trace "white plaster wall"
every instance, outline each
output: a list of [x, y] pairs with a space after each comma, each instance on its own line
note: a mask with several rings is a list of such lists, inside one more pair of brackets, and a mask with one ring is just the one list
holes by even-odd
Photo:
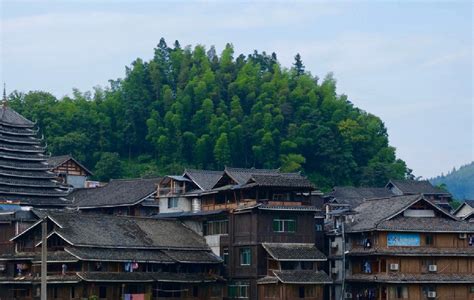
[[473, 211], [474, 209], [470, 207], [470, 206], [466, 204], [466, 205], [463, 206], [456, 214], [457, 217], [463, 217], [467, 215]]
[[216, 234], [218, 235], [211, 235], [205, 236], [206, 242], [209, 246], [215, 255], [216, 254], [217, 256], [221, 256], [220, 251], [220, 234]]
[[178, 201], [178, 206], [174, 208], [168, 208], [168, 198], [160, 198], [159, 201], [160, 209], [160, 213], [181, 212], [186, 212], [191, 211], [191, 202], [189, 199], [185, 198], [179, 198]]

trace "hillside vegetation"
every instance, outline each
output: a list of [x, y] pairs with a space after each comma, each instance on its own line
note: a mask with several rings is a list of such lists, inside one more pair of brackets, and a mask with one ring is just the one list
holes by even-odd
[[472, 163], [462, 166], [458, 170], [454, 169], [446, 175], [439, 176], [430, 180], [432, 184], [437, 185], [445, 184], [447, 189], [453, 194], [454, 198], [459, 200], [470, 199], [474, 199], [474, 162], [470, 162]]
[[131, 177], [179, 172], [185, 167], [221, 169], [225, 166], [267, 168], [281, 168], [285, 171], [301, 171], [310, 177], [319, 187], [326, 188], [336, 185], [384, 185], [389, 178], [403, 178], [410, 173], [403, 161], [396, 158], [395, 149], [389, 145], [386, 127], [379, 118], [354, 106], [346, 96], [336, 94], [336, 81], [331, 74], [320, 80], [306, 71], [300, 56], [296, 55], [294, 65], [289, 69], [282, 68], [275, 53], [269, 54], [256, 52], [247, 56], [235, 54], [232, 44], [227, 44], [219, 56], [213, 46], [206, 50], [204, 46], [181, 47], [177, 40], [171, 48], [161, 39], [151, 60], [136, 59], [126, 70], [124, 79], [110, 80], [110, 86], [104, 89], [96, 88], [93, 93], [74, 90], [71, 96], [58, 99], [49, 93], [38, 91], [25, 93], [13, 92], [9, 97], [11, 106], [30, 119], [37, 121], [53, 154], [72, 154], [94, 170], [98, 179], [105, 180], [111, 177]]

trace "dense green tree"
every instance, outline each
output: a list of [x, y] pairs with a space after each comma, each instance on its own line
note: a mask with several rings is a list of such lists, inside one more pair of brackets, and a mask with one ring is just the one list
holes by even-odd
[[202, 45], [182, 47], [177, 40], [171, 47], [161, 38], [149, 61], [137, 58], [126, 69], [124, 79], [110, 80], [110, 86], [104, 89], [95, 88], [93, 93], [74, 90], [70, 96], [59, 99], [48, 93], [39, 91], [25, 93], [13, 92], [9, 97], [11, 106], [28, 118], [37, 122], [53, 155], [70, 153], [89, 166], [95, 166], [94, 171], [100, 179], [124, 176], [131, 177], [179, 172], [182, 167], [221, 168], [225, 166], [277, 168], [287, 171], [302, 171], [311, 178], [317, 186], [324, 189], [336, 185], [384, 185], [389, 178], [402, 178], [413, 175], [404, 162], [396, 157], [395, 149], [389, 145], [387, 130], [379, 118], [354, 106], [348, 96], [337, 94], [337, 83], [332, 74], [325, 76], [322, 81], [305, 70], [301, 57], [298, 53], [291, 68], [286, 70], [279, 64], [276, 54], [255, 51], [249, 55], [235, 55], [233, 44], [227, 44], [219, 55], [214, 47], [207, 49]]
[[112, 178], [121, 178], [123, 171], [120, 159], [118, 153], [104, 152], [100, 154], [100, 158], [96, 164], [94, 170], [95, 172], [94, 177], [99, 180], [106, 181]]

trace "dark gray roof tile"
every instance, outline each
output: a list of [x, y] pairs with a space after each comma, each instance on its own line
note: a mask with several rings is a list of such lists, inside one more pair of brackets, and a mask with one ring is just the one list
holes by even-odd
[[270, 256], [276, 260], [281, 261], [327, 261], [326, 257], [323, 253], [318, 250], [314, 244], [306, 243], [263, 243], [262, 246], [267, 251]]
[[157, 185], [160, 179], [158, 178], [153, 178], [149, 179], [134, 179], [112, 180], [106, 185], [102, 187], [92, 188], [83, 188], [74, 190], [67, 198], [72, 201], [73, 205], [81, 209], [89, 208], [133, 205], [137, 203], [156, 192]]
[[273, 271], [273, 272], [280, 282], [288, 284], [328, 284], [333, 283], [331, 279], [324, 271], [304, 270], [283, 270], [279, 271]]

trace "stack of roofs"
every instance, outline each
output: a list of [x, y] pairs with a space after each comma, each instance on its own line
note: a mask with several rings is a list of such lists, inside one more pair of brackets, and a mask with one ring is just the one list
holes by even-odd
[[[86, 188], [76, 189], [68, 195], [68, 199], [70, 200], [73, 207], [83, 210], [101, 208], [107, 208], [138, 205], [142, 203], [151, 205], [155, 204], [154, 199], [156, 194], [157, 184], [160, 179], [158, 178], [148, 178], [146, 179], [121, 179], [119, 180], [113, 179], [107, 184], [101, 187], [93, 188]], [[146, 202], [151, 199], [150, 203]]]
[[23, 205], [38, 207], [62, 207], [66, 206], [68, 202], [65, 198], [69, 191], [54, 180], [55, 175], [49, 171], [50, 167], [47, 162], [48, 156], [45, 155], [46, 148], [42, 145], [43, 141], [37, 137], [37, 131], [34, 123], [28, 120], [7, 106], [5, 101], [0, 109], [0, 202], [7, 203], [17, 203]]
[[[62, 250], [48, 253], [48, 263], [83, 263], [87, 262], [120, 263], [135, 262], [141, 264], [176, 265], [196, 264], [201, 265], [214, 265], [219, 264], [223, 261], [213, 254], [203, 238], [180, 223], [172, 220], [160, 220], [145, 218], [91, 214], [85, 214], [67, 211], [35, 211], [41, 217], [47, 219], [51, 229], [48, 234], [48, 241], [55, 240]], [[91, 282], [153, 282], [157, 281], [194, 282], [217, 281], [219, 277], [206, 274], [196, 274], [181, 272], [179, 274], [146, 272], [143, 268], [134, 273], [112, 271], [104, 266], [104, 270], [98, 271], [89, 271], [85, 263], [81, 268], [77, 269], [73, 276], [65, 277], [69, 280]], [[40, 252], [36, 252], [41, 243], [36, 229], [42, 224], [38, 222], [11, 240], [24, 246], [23, 251], [15, 253], [15, 259], [36, 262]], [[33, 281], [39, 278], [25, 276], [21, 281]], [[28, 245], [33, 240], [38, 242], [34, 245]], [[33, 252], [23, 252], [28, 249]]]

